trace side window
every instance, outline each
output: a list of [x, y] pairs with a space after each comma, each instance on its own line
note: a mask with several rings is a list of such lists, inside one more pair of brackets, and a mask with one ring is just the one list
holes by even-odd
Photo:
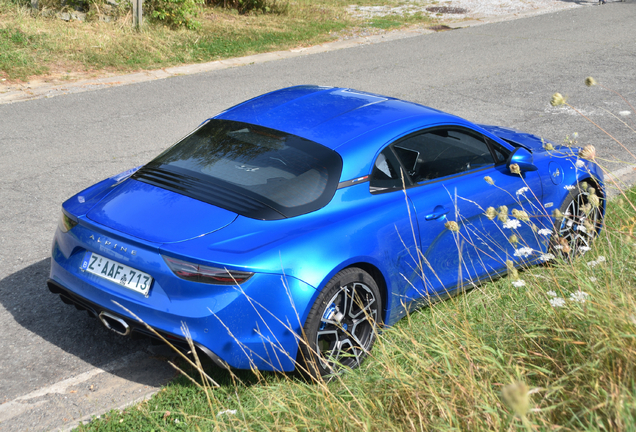
[[495, 156], [497, 166], [498, 165], [504, 163], [507, 159], [510, 152], [502, 146], [489, 138], [486, 137], [486, 140], [492, 149]]
[[[370, 180], [370, 188], [371, 192], [377, 192], [389, 189], [402, 189], [403, 183], [400, 165], [390, 148], [388, 147], [383, 150], [375, 161]], [[408, 184], [411, 184], [407, 179], [403, 180]]]
[[482, 135], [461, 129], [447, 128], [437, 128], [405, 139], [394, 144], [392, 148], [414, 183], [457, 174], [474, 169], [484, 167], [495, 163], [489, 147]]

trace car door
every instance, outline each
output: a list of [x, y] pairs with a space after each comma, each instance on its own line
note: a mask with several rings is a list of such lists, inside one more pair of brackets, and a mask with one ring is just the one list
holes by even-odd
[[529, 171], [519, 174], [511, 173], [506, 162], [511, 150], [472, 129], [455, 126], [445, 126], [423, 130], [396, 141], [385, 149], [379, 157], [372, 175], [371, 186], [378, 188], [374, 193], [381, 193], [383, 184], [381, 177], [381, 160], [395, 160], [404, 174], [406, 192], [417, 213], [412, 217], [418, 228], [420, 254], [419, 259], [421, 284], [413, 285], [407, 297], [414, 298], [453, 291], [467, 284], [475, 283], [505, 270], [507, 260], [520, 260], [527, 251], [537, 249], [537, 237], [532, 228], [532, 218], [538, 216], [542, 192], [538, 173]]

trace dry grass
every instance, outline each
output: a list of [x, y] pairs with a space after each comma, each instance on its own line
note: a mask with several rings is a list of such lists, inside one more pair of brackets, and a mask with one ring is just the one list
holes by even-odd
[[[203, 62], [270, 51], [311, 45], [337, 39], [339, 32], [393, 27], [428, 22], [428, 18], [421, 16], [392, 17], [391, 21], [377, 20], [373, 23], [347, 15], [345, 1], [330, 0], [290, 2], [285, 14], [255, 14], [239, 15], [236, 11], [207, 7], [199, 19], [201, 26], [198, 30], [170, 30], [161, 24], [148, 21], [141, 32], [132, 29], [130, 12], [126, 12], [115, 22], [66, 22], [54, 17], [46, 17], [41, 13], [35, 13], [27, 6], [16, 4], [11, 0], [0, 0], [0, 77], [10, 81], [27, 80], [31, 77], [51, 75], [55, 78], [72, 79], [77, 76], [102, 71], [106, 73], [125, 72], [166, 67], [181, 64]], [[392, 1], [367, 0], [361, 4], [384, 4]]]

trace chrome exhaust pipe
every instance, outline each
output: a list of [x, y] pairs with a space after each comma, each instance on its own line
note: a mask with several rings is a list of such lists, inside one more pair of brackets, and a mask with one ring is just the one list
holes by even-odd
[[98, 317], [105, 327], [114, 332], [118, 334], [123, 336], [127, 336], [130, 334], [131, 330], [130, 326], [122, 319], [107, 312], [102, 311]]

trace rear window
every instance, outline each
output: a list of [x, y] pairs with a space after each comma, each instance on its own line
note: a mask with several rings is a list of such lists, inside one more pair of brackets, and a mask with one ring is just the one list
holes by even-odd
[[337, 187], [343, 162], [337, 153], [319, 144], [294, 135], [267, 128], [239, 122], [213, 119], [184, 139], [167, 150], [136, 173], [133, 178], [192, 197], [243, 215], [258, 219], [277, 219], [296, 216], [319, 209], [330, 201]]

